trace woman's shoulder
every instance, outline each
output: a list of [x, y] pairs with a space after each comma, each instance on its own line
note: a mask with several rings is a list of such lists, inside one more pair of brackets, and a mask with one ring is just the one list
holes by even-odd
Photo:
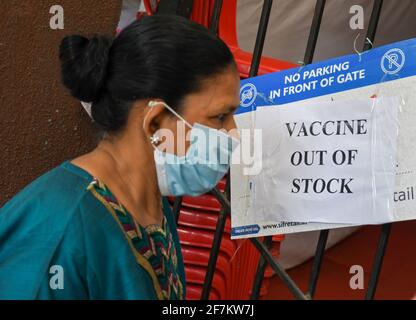
[[44, 233], [48, 238], [57, 240], [70, 230], [76, 228], [83, 229], [85, 237], [91, 237], [96, 233], [90, 230], [100, 231], [102, 235], [110, 226], [116, 230], [117, 225], [109, 211], [111, 203], [104, 201], [103, 196], [96, 193], [99, 181], [86, 171], [70, 162], [66, 161], [36, 179], [24, 188], [0, 209], [0, 242], [10, 240], [14, 235], [31, 233], [36, 234]]
[[10, 219], [21, 214], [28, 218], [31, 214], [36, 213], [36, 218], [39, 219], [44, 215], [58, 215], [62, 221], [65, 215], [70, 215], [73, 210], [83, 199], [88, 192], [87, 188], [93, 178], [85, 171], [73, 165], [68, 161], [65, 162], [40, 176], [30, 183], [19, 192], [0, 209], [0, 220], [5, 219]]
[[[75, 245], [78, 239], [74, 239], [74, 245], [70, 248], [67, 244], [64, 249], [68, 232], [76, 230], [78, 224], [79, 209], [87, 196], [87, 189], [89, 177], [83, 172], [75, 172], [70, 164], [65, 162], [34, 180], [2, 207], [0, 211], [0, 241], [2, 248], [0, 252], [0, 260], [2, 264], [0, 270], [0, 283], [4, 291], [0, 294], [0, 298], [13, 298], [34, 299], [38, 293], [40, 281], [48, 276], [51, 263], [58, 255], [61, 250], [69, 253], [76, 252], [78, 256], [82, 255]], [[76, 233], [72, 232], [73, 238], [79, 238]], [[72, 255], [67, 253], [67, 257]]]

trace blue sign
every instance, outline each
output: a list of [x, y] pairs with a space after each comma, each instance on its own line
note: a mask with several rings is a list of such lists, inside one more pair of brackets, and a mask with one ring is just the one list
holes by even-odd
[[416, 75], [416, 39], [411, 39], [372, 49], [359, 55], [355, 54], [336, 58], [300, 67], [246, 79], [241, 82], [240, 97], [240, 107], [235, 114], [239, 114], [256, 110], [256, 108], [284, 104], [349, 90], [408, 77]]
[[[359, 55], [355, 54], [336, 58], [304, 66], [247, 79], [241, 81], [240, 96], [240, 106], [236, 113], [237, 115], [253, 111], [260, 107], [277, 106], [289, 103], [349, 90], [410, 77], [416, 75], [416, 39], [411, 39], [372, 49]], [[257, 224], [232, 228], [232, 236], [238, 236], [259, 233], [260, 228]]]

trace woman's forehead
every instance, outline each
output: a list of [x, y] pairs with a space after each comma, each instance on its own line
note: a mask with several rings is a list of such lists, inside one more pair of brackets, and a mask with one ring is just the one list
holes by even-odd
[[191, 104], [197, 102], [200, 107], [212, 111], [218, 110], [219, 111], [239, 106], [239, 95], [240, 81], [238, 73], [232, 70], [222, 73], [206, 81], [200, 91], [194, 95], [190, 95], [189, 103]]

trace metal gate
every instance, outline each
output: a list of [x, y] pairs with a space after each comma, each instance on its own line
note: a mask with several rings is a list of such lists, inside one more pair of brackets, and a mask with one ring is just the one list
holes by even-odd
[[[252, 286], [251, 299], [258, 299], [266, 266], [269, 264], [276, 274], [290, 291], [296, 299], [305, 300], [313, 299], [318, 281], [323, 260], [327, 241], [330, 230], [322, 230], [317, 244], [308, 286], [308, 290], [305, 294], [271, 254], [269, 250], [272, 240], [271, 236], [264, 237], [263, 241], [258, 238], [251, 238], [250, 240], [261, 255], [254, 281]], [[224, 194], [217, 188], [210, 192], [221, 204], [221, 208], [218, 218], [216, 228], [201, 297], [202, 300], [207, 300], [210, 293], [219, 251], [227, 217], [231, 213], [230, 196], [230, 179], [228, 175]], [[273, 0], [264, 0], [249, 73], [249, 77], [257, 76], [258, 72], [269, 21]], [[376, 251], [371, 274], [365, 298], [370, 299], [374, 298], [391, 229], [393, 223], [383, 224]], [[317, 0], [315, 8], [303, 62], [304, 65], [312, 63], [326, 2], [326, 0]], [[374, 0], [373, 6], [363, 50], [364, 51], [371, 49], [375, 36], [384, 0]], [[210, 25], [211, 32], [217, 33], [223, 0], [215, 0]], [[180, 213], [182, 198], [178, 197], [174, 200], [173, 211], [177, 222]]]

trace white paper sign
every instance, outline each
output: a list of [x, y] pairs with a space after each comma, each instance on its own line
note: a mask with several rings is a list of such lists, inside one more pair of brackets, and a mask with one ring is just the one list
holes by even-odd
[[[385, 154], [393, 154], [396, 147], [396, 159], [394, 171], [394, 187], [392, 191], [393, 203], [389, 197], [390, 213], [379, 215], [377, 210], [360, 212], [362, 222], [344, 223], [337, 221], [333, 223], [315, 222], [299, 222], [290, 214], [287, 219], [278, 218], [273, 214], [281, 206], [285, 207], [286, 199], [277, 199], [275, 194], [268, 197], [258, 191], [267, 189], [261, 184], [271, 183], [267, 174], [265, 181], [254, 176], [245, 176], [244, 171], [246, 164], [231, 164], [231, 205], [232, 239], [339, 228], [357, 225], [385, 222], [384, 218], [393, 221], [416, 219], [416, 154], [415, 150], [416, 132], [414, 125], [416, 121], [416, 63], [416, 39], [411, 39], [369, 50], [360, 56], [352, 55], [341, 57], [242, 81], [240, 93], [241, 105], [235, 116], [237, 126], [242, 129], [254, 127], [258, 117], [268, 109], [300, 107], [306, 104], [312, 107], [331, 103], [344, 104], [347, 109], [354, 108], [354, 102], [377, 96], [379, 101], [384, 100], [381, 105], [383, 110], [391, 113], [391, 118], [386, 117], [377, 121], [372, 130], [377, 138], [373, 146], [372, 176], [378, 192], [386, 191], [390, 182], [389, 167], [392, 163]], [[275, 134], [272, 144], [261, 148], [269, 154], [277, 153], [283, 142], [278, 139], [272, 116], [263, 115], [270, 124], [265, 128]], [[334, 201], [339, 204], [334, 206], [336, 210], [344, 210], [343, 206], [357, 206], [357, 203]], [[398, 99], [399, 108], [388, 109], [388, 105]], [[377, 208], [381, 203], [377, 195], [371, 209]], [[267, 200], [261, 202], [257, 202], [256, 196]], [[266, 166], [271, 159], [265, 157]], [[376, 159], [375, 153], [382, 155]], [[260, 212], [253, 210], [255, 205]], [[382, 182], [386, 176], [389, 181]], [[396, 135], [390, 133], [396, 129]], [[310, 208], [301, 208], [306, 212]], [[317, 217], [311, 213], [313, 220]]]
[[261, 108], [257, 110], [255, 127], [263, 131], [263, 145], [262, 170], [260, 174], [254, 177], [251, 190], [253, 204], [248, 214], [256, 215], [256, 221], [296, 221], [355, 224], [368, 223], [379, 223], [393, 220], [392, 210], [394, 183], [394, 171], [396, 163], [397, 119], [398, 99], [390, 98], [371, 99], [367, 98], [325, 103], [301, 102], [287, 106]]

